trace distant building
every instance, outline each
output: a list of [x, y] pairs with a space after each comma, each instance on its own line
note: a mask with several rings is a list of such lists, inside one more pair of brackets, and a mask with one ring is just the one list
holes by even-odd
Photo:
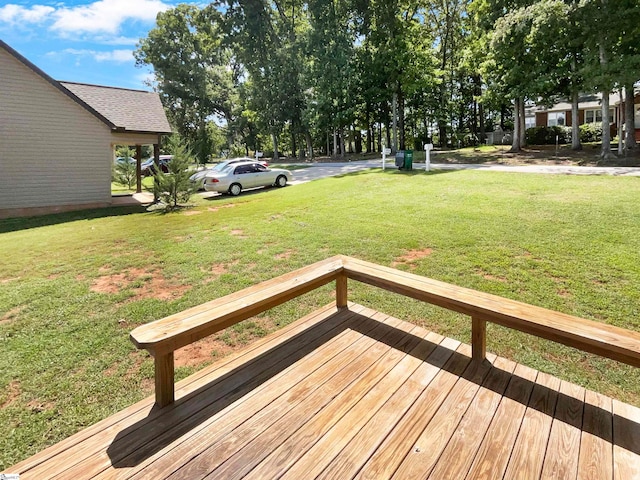
[[[538, 106], [532, 106], [526, 109], [525, 116], [525, 123], [527, 129], [537, 126], [554, 126], [558, 125], [567, 126], [573, 126], [571, 102], [561, 102], [549, 108]], [[602, 120], [601, 100], [602, 94], [584, 94], [579, 96], [579, 112], [578, 125], [588, 123], [601, 124]], [[612, 135], [617, 135], [618, 124], [624, 124], [624, 103], [621, 99], [619, 94], [610, 94], [609, 122]], [[640, 142], [640, 93], [636, 92], [634, 103], [634, 117], [635, 129], [634, 133], [636, 140]]]
[[56, 81], [10, 47], [0, 40], [0, 151], [0, 218], [40, 214], [112, 205], [111, 174], [115, 145], [158, 145], [161, 135], [172, 133], [157, 93], [143, 91]]

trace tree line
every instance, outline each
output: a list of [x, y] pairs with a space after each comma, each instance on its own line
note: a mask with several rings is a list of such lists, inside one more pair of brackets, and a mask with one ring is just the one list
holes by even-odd
[[[524, 147], [524, 111], [526, 103], [551, 104], [562, 98], [572, 101], [575, 119], [579, 92], [603, 92], [603, 122], [608, 118], [608, 93], [619, 90], [633, 99], [634, 83], [640, 79], [640, 8], [637, 0], [220, 0], [203, 7], [184, 4], [158, 14], [155, 27], [140, 41], [135, 54], [137, 64], [153, 66], [157, 87], [172, 124], [202, 163], [223, 148], [236, 155], [264, 149], [276, 159], [281, 152], [311, 158], [318, 153], [329, 155], [380, 151], [383, 146], [399, 149], [422, 149], [423, 143], [432, 142], [444, 147], [478, 144], [496, 125], [514, 132], [512, 149]], [[628, 103], [626, 132], [633, 132], [633, 100]], [[610, 154], [609, 128], [603, 128], [603, 155]], [[572, 148], [580, 148], [579, 130], [573, 121]], [[634, 135], [627, 135], [626, 148], [635, 148]]]

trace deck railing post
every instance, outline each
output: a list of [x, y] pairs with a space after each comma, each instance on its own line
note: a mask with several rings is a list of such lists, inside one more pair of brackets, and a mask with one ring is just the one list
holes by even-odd
[[174, 356], [173, 352], [160, 355], [155, 355], [154, 359], [155, 369], [155, 391], [156, 405], [159, 407], [163, 407], [173, 403], [175, 399], [174, 388]]
[[486, 321], [477, 317], [472, 317], [472, 359], [475, 361], [483, 361], [486, 357]]
[[337, 276], [336, 281], [336, 306], [339, 308], [347, 308], [347, 278], [346, 274], [342, 273]]

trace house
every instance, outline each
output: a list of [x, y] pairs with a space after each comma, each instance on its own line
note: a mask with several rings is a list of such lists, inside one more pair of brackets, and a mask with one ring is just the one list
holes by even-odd
[[171, 130], [158, 95], [151, 92], [56, 81], [0, 39], [0, 161], [0, 218], [34, 215], [65, 211], [108, 206], [112, 204], [111, 187], [111, 167], [114, 161], [114, 145], [136, 146], [138, 162], [142, 145], [153, 145], [157, 157], [161, 135], [170, 134]]
[[[573, 122], [572, 115], [572, 103], [564, 101], [547, 108], [540, 106], [532, 106], [526, 110], [525, 117], [526, 129], [538, 126], [572, 126]], [[599, 94], [582, 94], [579, 98], [579, 112], [578, 125], [588, 123], [601, 124], [602, 120], [601, 100], [603, 95]], [[624, 124], [624, 102], [618, 93], [612, 93], [609, 98], [609, 120], [612, 137], [617, 134], [618, 125]], [[640, 92], [636, 92], [634, 101], [635, 123], [635, 129], [634, 133], [636, 140], [640, 142]]]

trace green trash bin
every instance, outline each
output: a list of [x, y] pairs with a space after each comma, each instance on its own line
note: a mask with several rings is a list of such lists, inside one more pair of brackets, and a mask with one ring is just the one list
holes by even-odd
[[405, 150], [404, 153], [404, 168], [407, 170], [412, 170], [413, 158], [413, 150]]

